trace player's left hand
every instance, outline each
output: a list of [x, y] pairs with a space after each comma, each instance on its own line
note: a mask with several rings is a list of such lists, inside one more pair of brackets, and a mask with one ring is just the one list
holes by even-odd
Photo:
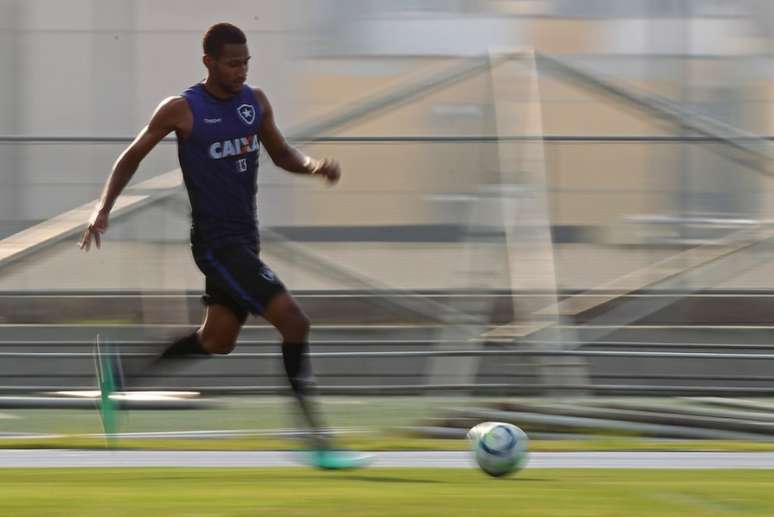
[[325, 177], [327, 182], [332, 185], [339, 181], [341, 174], [341, 169], [339, 164], [335, 159], [325, 158], [318, 161], [314, 174]]
[[88, 252], [91, 246], [92, 237], [98, 249], [101, 245], [101, 234], [107, 230], [108, 226], [109, 212], [95, 208], [89, 220], [87, 227], [83, 233], [79, 245], [80, 249]]

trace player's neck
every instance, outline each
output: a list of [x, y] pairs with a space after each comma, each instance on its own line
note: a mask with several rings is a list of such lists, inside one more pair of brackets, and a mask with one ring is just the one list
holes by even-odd
[[212, 96], [220, 100], [227, 100], [234, 97], [234, 93], [224, 89], [218, 85], [208, 77], [202, 83], [205, 90]]

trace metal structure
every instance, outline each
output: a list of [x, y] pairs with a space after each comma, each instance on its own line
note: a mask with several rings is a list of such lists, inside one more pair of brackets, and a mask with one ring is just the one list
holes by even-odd
[[[608, 290], [596, 299], [597, 292], [565, 293], [557, 299], [556, 290], [539, 293], [546, 297], [527, 332], [514, 332], [520, 321], [486, 321], [483, 310], [471, 315], [465, 305], [417, 292], [405, 292], [357, 274], [269, 231], [263, 232], [305, 266], [353, 284], [367, 292], [371, 304], [420, 321], [426, 326], [410, 336], [385, 336], [385, 330], [366, 325], [318, 342], [315, 358], [320, 364], [322, 392], [414, 393], [455, 390], [473, 393], [544, 393], [548, 390], [600, 393], [774, 393], [769, 377], [760, 373], [728, 374], [730, 363], [747, 372], [747, 363], [774, 360], [774, 355], [766, 353], [726, 353], [676, 350], [648, 350], [648, 344], [624, 345], [628, 350], [595, 350], [600, 344], [609, 347], [616, 339], [604, 339], [677, 303], [687, 294], [698, 290], [688, 282], [697, 274], [720, 282], [769, 258], [754, 252], [771, 241], [771, 230], [753, 225], [709, 245], [683, 250], [646, 271], [641, 283], [633, 285], [625, 277], [605, 286]], [[767, 175], [770, 164], [769, 137], [759, 137], [689, 111], [656, 96], [636, 93], [550, 56], [537, 55], [537, 67], [633, 105], [673, 125], [695, 131], [699, 136], [625, 138], [629, 141], [713, 143], [713, 150]], [[524, 54], [507, 54], [494, 58], [471, 58], [376, 97], [353, 103], [346, 110], [303, 125], [289, 133], [300, 142], [486, 141], [502, 145], [524, 143], [618, 141], [616, 137], [545, 137], [535, 134], [435, 138], [410, 137], [402, 139], [319, 136], [329, 131], [406, 102], [463, 79], [524, 58]], [[80, 335], [55, 340], [25, 337], [4, 339], [0, 358], [15, 359], [0, 375], [0, 391], [31, 391], [90, 387], [90, 328], [83, 327]], [[274, 339], [247, 336], [242, 342], [247, 351], [214, 362], [208, 369], [169, 379], [178, 386], [217, 392], [272, 392], [282, 389], [276, 366], [277, 353], [252, 350], [274, 345]], [[2, 241], [1, 269], [78, 233], [92, 202]], [[180, 193], [179, 171], [171, 171], [130, 188], [116, 212], [117, 218]], [[458, 383], [427, 382], [428, 372], [439, 370], [437, 358], [477, 358]], [[588, 370], [589, 382], [560, 382], [546, 378], [545, 371], [567, 357], [578, 360], [569, 367]], [[465, 324], [478, 330], [472, 341], [456, 341], [442, 329]], [[253, 368], [242, 374], [231, 367], [245, 358], [266, 359], [257, 376]], [[632, 296], [644, 290], [678, 292], [676, 296], [649, 299]], [[713, 346], [713, 341], [694, 336], [683, 345], [693, 349]], [[57, 141], [57, 137], [4, 137], [4, 142]], [[502, 358], [540, 358], [539, 363], [510, 363]], [[130, 346], [148, 344], [116, 336], [115, 343]], [[152, 351], [128, 351], [127, 357], [141, 359]], [[641, 366], [644, 359], [660, 361], [643, 373]], [[694, 370], [674, 366], [677, 361], [694, 362]], [[727, 369], [719, 372], [709, 363], [726, 361]], [[485, 298], [477, 307], [493, 308], [495, 302]], [[506, 293], [517, 301], [521, 294], [507, 286]], [[341, 347], [345, 341], [347, 350], [327, 350], [328, 346]], [[648, 341], [662, 348], [666, 342], [656, 339]], [[16, 333], [12, 316], [8, 333]], [[345, 372], [358, 372], [354, 381]], [[123, 139], [94, 139], [114, 143]], [[734, 347], [747, 348], [749, 343], [737, 343]], [[56, 370], [49, 359], [57, 359]], [[61, 141], [82, 141], [73, 137]], [[692, 329], [690, 321], [683, 328]]]

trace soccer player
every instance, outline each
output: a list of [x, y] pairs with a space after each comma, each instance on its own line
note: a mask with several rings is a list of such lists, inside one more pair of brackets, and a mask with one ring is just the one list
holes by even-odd
[[89, 251], [92, 239], [99, 248], [102, 235], [108, 228], [109, 214], [116, 200], [146, 155], [169, 133], [176, 133], [179, 160], [192, 209], [191, 243], [195, 263], [205, 276], [205, 318], [197, 331], [174, 342], [162, 355], [162, 359], [230, 353], [234, 348], [241, 328], [249, 313], [262, 316], [278, 330], [282, 337], [282, 357], [289, 384], [310, 427], [318, 432], [312, 457], [316, 465], [327, 468], [358, 467], [364, 462], [364, 457], [330, 449], [321, 434], [316, 412], [309, 399], [312, 386], [308, 352], [309, 320], [280, 280], [259, 258], [259, 236], [256, 218], [256, 200], [258, 161], [261, 143], [277, 167], [292, 173], [319, 177], [334, 185], [340, 178], [340, 165], [333, 159], [313, 159], [289, 145], [275, 123], [272, 107], [264, 92], [245, 84], [250, 57], [244, 33], [235, 25], [219, 23], [209, 28], [203, 39], [203, 62], [207, 70], [207, 78], [184, 91], [181, 95], [166, 99], [157, 107], [148, 124], [118, 158], [80, 242], [80, 248]]

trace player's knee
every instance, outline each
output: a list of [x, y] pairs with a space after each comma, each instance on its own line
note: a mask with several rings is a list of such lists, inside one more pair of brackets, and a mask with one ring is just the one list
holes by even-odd
[[234, 350], [236, 346], [236, 341], [225, 341], [217, 344], [219, 345], [216, 348], [215, 354], [224, 355], [230, 354]]
[[202, 341], [202, 346], [209, 354], [225, 355], [231, 353], [236, 346], [236, 339], [234, 339], [229, 336], [219, 336], [215, 337], [210, 337], [207, 339]]

